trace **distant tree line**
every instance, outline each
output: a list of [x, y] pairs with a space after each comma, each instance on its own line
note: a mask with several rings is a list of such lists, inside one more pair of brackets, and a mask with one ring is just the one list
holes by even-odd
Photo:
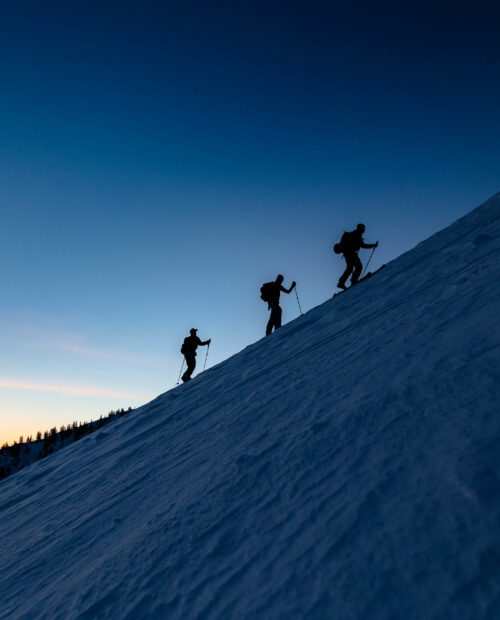
[[126, 415], [132, 411], [131, 406], [126, 410], [122, 408], [115, 411], [110, 411], [106, 416], [102, 416], [97, 420], [86, 422], [73, 422], [67, 425], [62, 425], [58, 431], [57, 426], [43, 432], [38, 431], [34, 438], [31, 434], [25, 438], [21, 435], [18, 441], [14, 441], [11, 445], [4, 443], [0, 449], [0, 480], [36, 461], [40, 460], [94, 432], [115, 420]]

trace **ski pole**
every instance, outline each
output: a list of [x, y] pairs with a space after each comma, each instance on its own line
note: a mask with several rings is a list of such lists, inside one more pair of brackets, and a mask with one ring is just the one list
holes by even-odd
[[176, 385], [179, 385], [181, 378], [183, 368], [185, 359], [183, 358], [180, 371], [178, 380]]
[[206, 366], [207, 362], [208, 354], [210, 345], [207, 345], [207, 350], [204, 363], [203, 371], [205, 371]]
[[371, 254], [369, 259], [361, 275], [361, 279], [362, 278], [368, 267], [371, 260], [376, 249], [376, 247], [374, 247]]
[[299, 308], [300, 314], [302, 317], [303, 313], [301, 307], [300, 300], [299, 302], [299, 297], [297, 291], [297, 287], [294, 288], [297, 300], [297, 301]]

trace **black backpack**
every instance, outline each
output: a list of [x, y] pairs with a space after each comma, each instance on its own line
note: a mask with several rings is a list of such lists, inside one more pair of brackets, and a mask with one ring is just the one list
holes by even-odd
[[343, 233], [339, 243], [338, 243], [333, 246], [333, 250], [336, 254], [340, 254], [345, 252], [349, 249], [350, 243], [350, 235], [352, 234], [347, 231]]
[[275, 282], [268, 282], [263, 284], [260, 290], [261, 296], [260, 296], [263, 301], [269, 303], [271, 300], [273, 296], [274, 291], [276, 284]]

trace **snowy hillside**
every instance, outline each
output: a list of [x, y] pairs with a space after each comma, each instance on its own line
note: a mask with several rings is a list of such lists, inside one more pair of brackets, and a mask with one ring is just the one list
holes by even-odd
[[188, 618], [491, 619], [500, 617], [500, 194], [393, 262], [372, 279], [327, 302], [191, 382], [165, 394], [125, 418], [0, 483], [0, 618]]

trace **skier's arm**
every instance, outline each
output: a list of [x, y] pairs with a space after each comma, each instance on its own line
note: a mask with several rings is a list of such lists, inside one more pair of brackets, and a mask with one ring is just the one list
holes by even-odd
[[291, 287], [288, 289], [287, 289], [281, 285], [280, 288], [281, 291], [286, 293], [289, 294], [295, 287], [297, 282], [293, 281]]
[[211, 339], [206, 340], [208, 341], [200, 341], [200, 345], [203, 346], [210, 345], [211, 341]]
[[361, 243], [361, 248], [366, 249], [370, 249], [378, 247], [378, 240], [376, 243], [372, 244], [365, 243], [363, 240]]

